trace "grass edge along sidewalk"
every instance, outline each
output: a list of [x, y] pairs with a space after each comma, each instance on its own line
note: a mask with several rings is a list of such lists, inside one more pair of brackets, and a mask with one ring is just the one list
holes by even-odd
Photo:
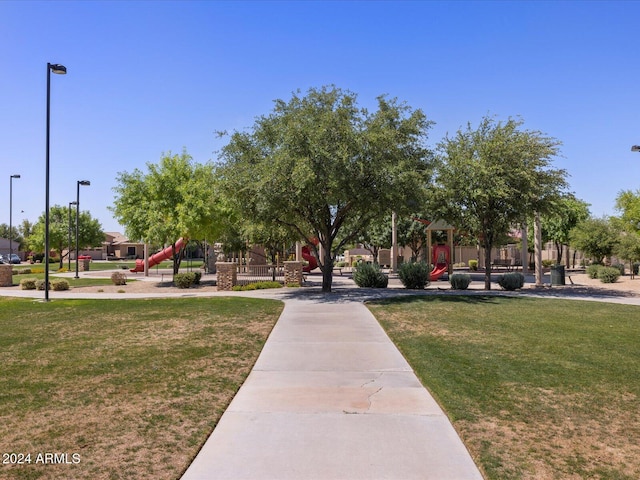
[[637, 407], [640, 394], [640, 358], [637, 353], [640, 342], [640, 307], [636, 306], [569, 300], [490, 296], [428, 296], [370, 302], [368, 306], [413, 368], [419, 378], [445, 410], [487, 479], [635, 479], [640, 478], [640, 412]]
[[[0, 464], [0, 479], [112, 478], [175, 479], [187, 468], [250, 371], [283, 308], [280, 301], [236, 297], [150, 300], [56, 300], [47, 304], [31, 300], [0, 298], [0, 452], [6, 461]], [[61, 454], [54, 459], [63, 463], [36, 463], [39, 454]], [[22, 453], [23, 465], [11, 464]], [[24, 462], [26, 454], [31, 454], [30, 463]]]

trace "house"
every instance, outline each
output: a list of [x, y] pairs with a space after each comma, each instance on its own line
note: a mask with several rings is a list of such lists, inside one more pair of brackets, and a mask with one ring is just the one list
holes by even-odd
[[[125, 236], [118, 232], [105, 232], [105, 240], [100, 247], [88, 248], [83, 248], [79, 250], [79, 256], [89, 256], [94, 260], [138, 259], [143, 258], [144, 252], [144, 244], [139, 242], [130, 242]], [[75, 260], [75, 251], [72, 250], [70, 259]]]
[[3, 255], [11, 253], [17, 254], [24, 260], [23, 252], [18, 252], [20, 244], [16, 240], [11, 240], [11, 244], [8, 238], [0, 238], [0, 254]]
[[139, 242], [132, 242], [125, 236], [118, 232], [105, 232], [105, 242], [103, 242], [104, 255], [105, 255], [104, 259], [134, 259], [143, 258], [144, 254], [144, 244]]

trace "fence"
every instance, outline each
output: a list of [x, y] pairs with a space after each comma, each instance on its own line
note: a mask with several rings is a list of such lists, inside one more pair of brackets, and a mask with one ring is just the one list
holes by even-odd
[[246, 265], [236, 264], [236, 284], [241, 285], [265, 281], [278, 281], [284, 283], [285, 279], [284, 270], [284, 265]]

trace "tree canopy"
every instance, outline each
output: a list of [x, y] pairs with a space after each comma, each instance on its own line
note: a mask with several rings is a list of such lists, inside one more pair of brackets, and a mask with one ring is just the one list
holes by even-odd
[[[67, 206], [54, 205], [50, 208], [49, 219], [49, 244], [51, 249], [58, 253], [61, 268], [63, 265], [65, 256], [61, 253], [67, 249], [74, 250], [76, 246], [75, 239], [75, 211]], [[93, 218], [88, 211], [79, 211], [78, 248], [99, 247], [105, 240], [105, 236], [99, 221]], [[44, 212], [33, 227], [31, 233], [26, 240], [30, 249], [37, 252], [44, 252], [45, 234], [45, 217]]]
[[[373, 219], [381, 218], [393, 208], [400, 212], [412, 210], [421, 203], [431, 170], [431, 155], [424, 142], [431, 124], [421, 110], [414, 110], [405, 104], [382, 96], [378, 97], [377, 111], [371, 112], [357, 106], [355, 94], [330, 86], [309, 90], [304, 97], [297, 91], [289, 101], [277, 100], [271, 114], [259, 117], [249, 131], [235, 131], [221, 153], [223, 183], [242, 214], [251, 220], [267, 225], [285, 226], [314, 249], [323, 273], [323, 291], [330, 291], [334, 255], [366, 229]], [[318, 241], [325, 255], [321, 258], [314, 239]]]
[[625, 231], [632, 232], [636, 232], [640, 231], [640, 189], [635, 192], [628, 190], [621, 191], [616, 198], [615, 208], [621, 213], [620, 220]]
[[[555, 204], [553, 210], [546, 213], [541, 217], [541, 231], [543, 243], [550, 241], [554, 243], [556, 250], [557, 262], [562, 264], [563, 252], [563, 245], [569, 245], [569, 236], [572, 229], [581, 222], [590, 217], [589, 204], [577, 198], [571, 193], [560, 198]], [[533, 233], [533, 229], [528, 229], [529, 245], [533, 248], [534, 242]], [[533, 216], [528, 221], [528, 225], [533, 225]]]
[[465, 130], [459, 130], [453, 138], [447, 137], [438, 145], [439, 161], [431, 202], [433, 211], [450, 223], [477, 237], [485, 251], [485, 289], [491, 289], [491, 250], [498, 239], [506, 235], [514, 225], [522, 222], [531, 213], [537, 211], [543, 213], [551, 211], [567, 185], [565, 180], [566, 171], [551, 167], [552, 158], [559, 153], [560, 142], [539, 132], [521, 129], [523, 121], [510, 119], [504, 123], [485, 116], [475, 130], [469, 124]]
[[583, 252], [585, 256], [597, 263], [602, 263], [605, 257], [610, 256], [613, 252], [619, 240], [619, 232], [613, 225], [609, 218], [605, 217], [601, 218], [588, 217], [571, 230], [569, 238], [570, 244], [574, 248]]
[[[114, 189], [116, 194], [113, 206], [110, 208], [118, 222], [125, 227], [125, 233], [129, 238], [157, 245], [174, 245], [179, 238], [192, 239], [215, 238], [219, 214], [218, 206], [215, 195], [215, 185], [214, 168], [212, 164], [196, 164], [188, 152], [184, 151], [180, 154], [163, 154], [158, 164], [147, 163], [147, 174], [136, 168], [133, 172], [119, 172], [117, 178], [118, 185]], [[174, 252], [174, 272], [177, 273], [181, 257]]]

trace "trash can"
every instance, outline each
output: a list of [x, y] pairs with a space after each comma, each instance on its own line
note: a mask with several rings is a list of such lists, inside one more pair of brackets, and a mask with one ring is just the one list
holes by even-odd
[[565, 285], [565, 269], [564, 265], [552, 265], [551, 268], [551, 285]]

